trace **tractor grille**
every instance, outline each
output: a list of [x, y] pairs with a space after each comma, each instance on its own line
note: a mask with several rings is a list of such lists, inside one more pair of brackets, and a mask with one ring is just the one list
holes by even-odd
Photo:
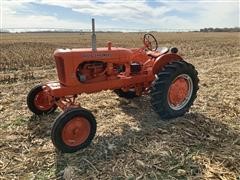
[[64, 84], [65, 82], [65, 73], [64, 60], [60, 57], [55, 57], [57, 71], [59, 80], [60, 80], [60, 82]]

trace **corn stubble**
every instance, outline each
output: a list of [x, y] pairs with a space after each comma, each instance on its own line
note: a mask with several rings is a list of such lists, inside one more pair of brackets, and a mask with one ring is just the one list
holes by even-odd
[[[34, 116], [28, 111], [25, 101], [27, 93], [34, 84], [51, 80], [57, 80], [52, 53], [57, 48], [66, 48], [89, 47], [90, 43], [90, 34], [86, 33], [27, 33], [23, 34], [2, 34], [0, 48], [0, 179], [47, 179], [51, 178], [80, 179], [223, 179], [238, 179], [240, 174], [240, 95], [240, 59], [239, 54], [240, 50], [239, 33], [155, 33], [160, 46], [176, 46], [187, 60], [195, 65], [199, 73], [200, 83], [200, 88], [196, 102], [187, 115], [164, 123], [151, 109], [148, 96], [127, 100], [118, 97], [110, 91], [105, 91], [89, 95], [83, 94], [78, 98], [81, 105], [94, 113], [98, 122], [97, 136], [90, 147], [73, 154], [63, 154], [56, 152], [50, 140], [51, 120], [58, 115], [59, 111], [52, 115], [40, 117]], [[131, 47], [138, 47], [142, 45], [141, 38], [143, 33], [99, 33], [97, 37], [98, 46], [105, 46], [108, 40], [112, 41], [114, 46]]]

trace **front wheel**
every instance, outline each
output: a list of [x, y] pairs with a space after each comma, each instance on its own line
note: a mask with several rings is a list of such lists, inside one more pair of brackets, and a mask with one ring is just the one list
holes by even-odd
[[44, 91], [43, 86], [44, 85], [38, 85], [33, 88], [32, 88], [27, 97], [27, 103], [28, 107], [34, 114], [39, 115], [45, 114], [49, 114], [55, 111], [57, 107], [57, 105], [53, 103], [49, 102], [48, 98], [48, 94]]
[[184, 61], [175, 61], [166, 65], [163, 69], [157, 76], [156, 80], [153, 82], [150, 93], [151, 97], [151, 103], [154, 110], [158, 113], [160, 117], [164, 119], [168, 119], [184, 115], [189, 109], [193, 103], [197, 96], [197, 92], [199, 88], [198, 85], [199, 80], [197, 74], [198, 74], [193, 65], [188, 63]]
[[96, 121], [93, 115], [90, 111], [87, 110], [82, 108], [74, 108], [66, 111], [59, 115], [56, 119], [53, 126], [51, 134], [52, 141], [56, 148], [62, 152], [67, 153], [72, 153], [77, 151], [86, 147], [90, 144], [94, 137], [96, 132]]

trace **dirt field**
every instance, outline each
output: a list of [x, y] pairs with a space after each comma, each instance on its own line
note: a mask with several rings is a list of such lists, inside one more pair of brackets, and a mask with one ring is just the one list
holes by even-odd
[[[190, 111], [185, 116], [168, 121], [162, 121], [150, 107], [149, 97], [145, 96], [131, 100], [120, 98], [111, 91], [107, 91], [89, 95], [82, 94], [78, 101], [86, 108], [93, 112], [98, 122], [97, 133], [90, 147], [73, 154], [63, 154], [56, 151], [51, 142], [50, 137], [51, 126], [54, 119], [59, 114], [60, 110], [52, 115], [38, 117], [33, 115], [26, 106], [26, 95], [35, 84], [48, 81], [57, 80], [52, 53], [56, 48], [89, 47], [90, 43], [90, 35], [75, 33], [70, 34], [58, 33], [26, 34], [1, 34], [0, 49], [0, 159], [0, 179], [60, 179], [64, 178], [69, 179], [218, 179], [222, 180], [229, 179], [240, 179], [240, 65], [240, 33], [155, 33], [161, 46], [176, 46], [187, 61], [194, 64], [199, 73], [200, 85], [198, 97]], [[102, 33], [97, 36], [98, 46], [104, 46], [108, 40], [112, 40], [114, 46], [132, 47], [140, 47], [143, 33]]]

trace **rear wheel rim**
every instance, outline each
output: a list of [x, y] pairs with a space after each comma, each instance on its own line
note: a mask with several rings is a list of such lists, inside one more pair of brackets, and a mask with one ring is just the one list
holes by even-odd
[[75, 117], [70, 120], [70, 121], [66, 123], [63, 129], [61, 134], [63, 142], [67, 145], [73, 147], [83, 144], [86, 141], [90, 134], [91, 128], [91, 126], [89, 122], [86, 118], [82, 117]]
[[168, 103], [171, 109], [172, 108], [174, 110], [179, 110], [185, 107], [188, 103], [192, 96], [193, 88], [193, 84], [192, 80], [190, 76], [186, 74], [182, 74], [178, 76], [177, 76], [172, 83], [169, 88], [168, 93]]
[[38, 109], [44, 111], [48, 110], [52, 108], [53, 104], [49, 102], [47, 92], [46, 94], [43, 90], [39, 92], [38, 92], [35, 97], [34, 100], [34, 104], [37, 108]]

